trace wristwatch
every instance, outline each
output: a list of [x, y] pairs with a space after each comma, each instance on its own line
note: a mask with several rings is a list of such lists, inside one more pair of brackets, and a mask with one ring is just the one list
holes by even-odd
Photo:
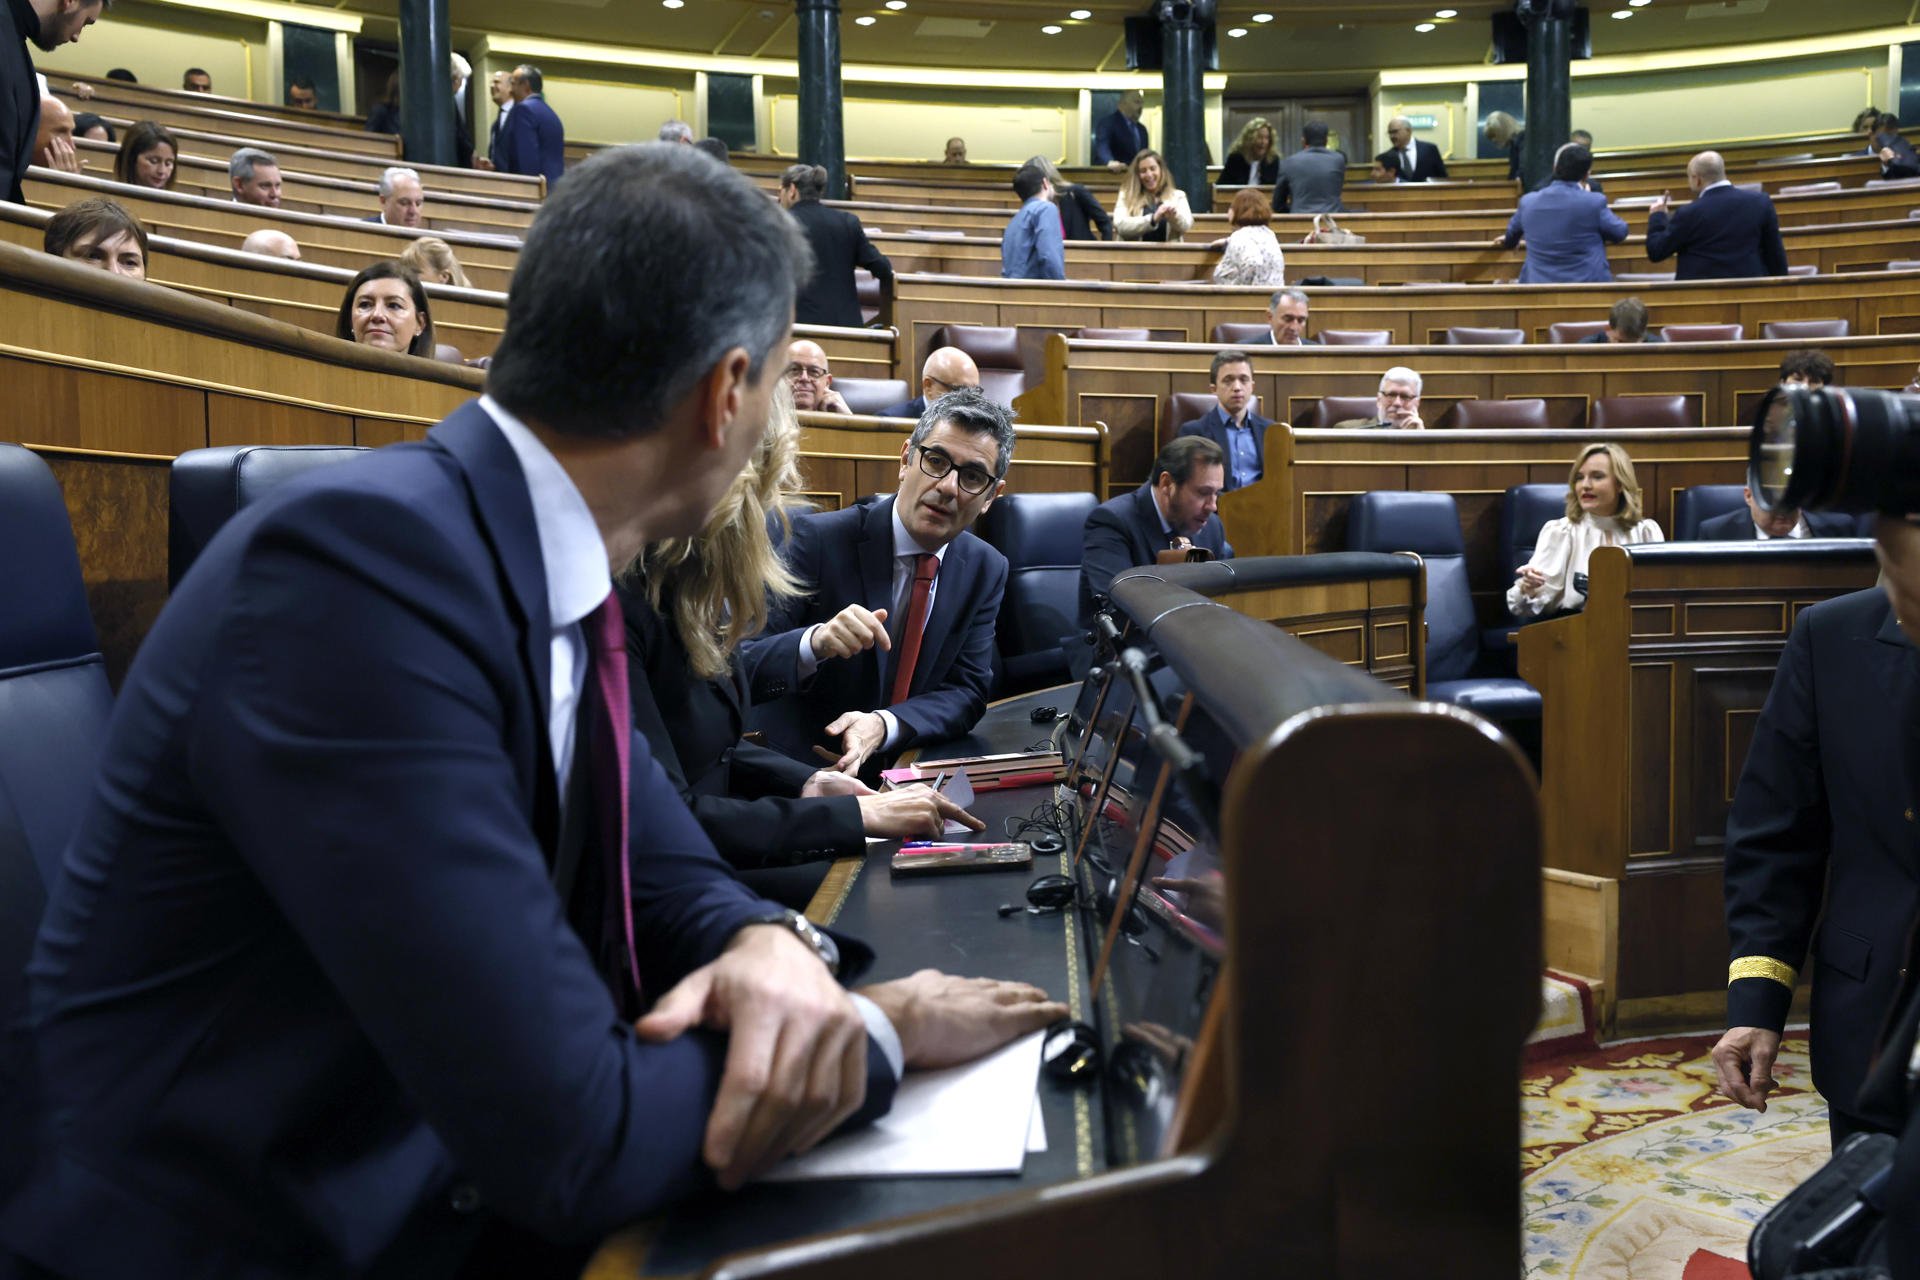
[[773, 909], [749, 918], [747, 924], [769, 924], [786, 928], [806, 944], [836, 979], [840, 974], [841, 960], [839, 949], [834, 939], [818, 928], [801, 913], [791, 909]]

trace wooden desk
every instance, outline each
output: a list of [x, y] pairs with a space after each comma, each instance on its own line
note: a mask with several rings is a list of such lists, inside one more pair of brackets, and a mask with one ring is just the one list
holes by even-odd
[[1544, 708], [1541, 792], [1547, 866], [1618, 882], [1618, 1017], [1622, 1031], [1676, 1019], [1713, 1022], [1722, 1016], [1727, 955], [1721, 875], [1725, 822], [1757, 717], [1794, 618], [1813, 603], [1874, 585], [1877, 569], [1869, 541], [1735, 543], [1599, 548], [1589, 564], [1590, 592], [1584, 612], [1524, 626], [1518, 633], [1520, 675], [1542, 692]]

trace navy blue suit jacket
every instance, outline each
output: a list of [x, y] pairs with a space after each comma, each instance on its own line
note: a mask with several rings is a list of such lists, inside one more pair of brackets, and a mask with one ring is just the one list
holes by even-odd
[[878, 416], [919, 419], [925, 412], [928, 403], [923, 395], [898, 405], [890, 406], [882, 410]]
[[[193, 566], [141, 648], [117, 703], [91, 804], [52, 888], [31, 967], [25, 1087], [0, 1125], [11, 1154], [32, 1158], [0, 1196], [0, 1245], [62, 1276], [450, 1275], [486, 1225], [503, 1221], [553, 1240], [589, 1241], [705, 1182], [699, 1152], [725, 1049], [716, 1035], [642, 1046], [597, 968], [603, 901], [577, 892], [573, 924], [549, 878], [561, 821], [548, 737], [550, 622], [532, 505], [515, 453], [482, 408], [468, 404], [418, 442], [312, 472], [231, 520]], [[633, 904], [643, 984], [653, 996], [710, 958], [765, 904], [733, 879], [635, 734], [631, 783]], [[869, 1108], [891, 1097], [890, 1071], [870, 1045]]]
[[[1908, 726], [1901, 713], [1920, 690], [1920, 656], [1901, 634], [1884, 593], [1876, 588], [1822, 603], [1801, 612], [1783, 652], [1764, 708], [1757, 722], [1726, 825], [1724, 881], [1731, 957], [1767, 957], [1798, 971], [1812, 955], [1811, 1063], [1815, 1084], [1835, 1108], [1852, 1113], [1880, 1029], [1894, 1003], [1907, 955], [1907, 939], [1920, 905], [1920, 826], [1906, 816], [1918, 802], [1907, 767]], [[1742, 977], [1728, 988], [1728, 1025], [1781, 1029], [1791, 997], [1790, 988], [1768, 977]], [[1899, 1118], [1868, 1116], [1888, 1128]]]
[[1100, 166], [1115, 161], [1128, 165], [1139, 151], [1148, 148], [1150, 135], [1145, 125], [1129, 119], [1117, 109], [1094, 125], [1092, 163]]
[[[1228, 422], [1224, 412], [1218, 404], [1200, 418], [1182, 424], [1176, 436], [1202, 436], [1218, 444], [1226, 455], [1225, 486], [1227, 490], [1237, 489], [1253, 481], [1253, 477], [1238, 477], [1233, 470], [1233, 452], [1228, 439]], [[1252, 428], [1255, 453], [1264, 474], [1264, 437], [1272, 422], [1255, 413], [1250, 406], [1246, 415], [1247, 425]]]
[[515, 104], [500, 135], [496, 165], [500, 170], [525, 175], [544, 175], [550, 192], [563, 175], [565, 166], [563, 125], [558, 116], [539, 94], [535, 94]]
[[[1080, 579], [1079, 623], [1083, 629], [1091, 626], [1094, 614], [1104, 605], [1113, 578], [1126, 569], [1155, 563], [1159, 552], [1168, 548], [1169, 538], [1163, 529], [1150, 483], [1099, 505], [1088, 516], [1083, 529], [1083, 557]], [[1217, 559], [1233, 558], [1234, 550], [1225, 539], [1223, 525], [1216, 513], [1189, 541], [1208, 550]]]
[[[1750, 513], [1744, 503], [1734, 510], [1702, 521], [1697, 530], [1696, 541], [1757, 541], [1756, 530]], [[1857, 536], [1857, 526], [1852, 516], [1843, 513], [1803, 512], [1808, 525], [1809, 536], [1815, 538], [1849, 538]]]
[[898, 642], [891, 653], [872, 648], [852, 658], [822, 661], [810, 681], [802, 682], [798, 673], [799, 640], [806, 627], [829, 620], [849, 603], [894, 612], [892, 511], [894, 496], [835, 511], [799, 516], [784, 552], [786, 563], [811, 592], [776, 604], [763, 635], [742, 645], [741, 660], [755, 702], [749, 725], [766, 733], [771, 744], [806, 761], [814, 744], [830, 745], [824, 727], [844, 712], [889, 709], [901, 730], [895, 749], [968, 733], [983, 713], [990, 688], [995, 626], [1007, 578], [1006, 557], [970, 532], [963, 532], [946, 549], [907, 700], [889, 705], [888, 694]]
[[1712, 188], [1670, 214], [1658, 211], [1650, 215], [1646, 243], [1647, 257], [1657, 263], [1677, 253], [1676, 280], [1683, 280], [1786, 276], [1788, 267], [1775, 206], [1765, 194], [1728, 186]]
[[1540, 190], [1523, 195], [1504, 235], [1509, 249], [1524, 239], [1528, 248], [1520, 277], [1521, 284], [1606, 282], [1612, 279], [1605, 244], [1623, 242], [1628, 236], [1628, 225], [1610, 210], [1604, 196], [1567, 181], [1553, 181]]

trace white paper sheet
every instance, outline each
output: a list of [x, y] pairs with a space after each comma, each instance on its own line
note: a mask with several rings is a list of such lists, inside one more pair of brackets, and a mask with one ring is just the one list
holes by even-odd
[[1043, 1153], [1048, 1149], [1046, 1131], [1041, 1105], [1037, 1093], [1033, 1105], [1029, 1127], [1026, 1149], [1028, 1153]]
[[909, 1073], [902, 1081], [889, 1114], [865, 1129], [828, 1141], [805, 1155], [784, 1162], [765, 1176], [771, 1182], [873, 1177], [977, 1175], [1018, 1173], [1037, 1130], [1042, 1150], [1045, 1139], [1035, 1095], [1044, 1032], [1036, 1032], [972, 1063], [945, 1070]]

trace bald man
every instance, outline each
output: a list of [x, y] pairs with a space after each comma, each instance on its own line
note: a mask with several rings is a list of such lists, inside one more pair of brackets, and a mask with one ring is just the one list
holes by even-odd
[[979, 387], [980, 377], [976, 364], [965, 352], [953, 347], [942, 347], [931, 353], [923, 366], [919, 397], [907, 402], [884, 409], [879, 416], [918, 419], [923, 415], [929, 402], [963, 387]]
[[34, 164], [71, 173], [81, 173], [82, 166], [74, 144], [75, 120], [69, 108], [57, 98], [45, 97], [40, 100], [40, 114], [34, 145]]
[[850, 414], [851, 410], [839, 394], [831, 389], [833, 380], [827, 355], [819, 345], [809, 340], [801, 339], [790, 344], [786, 375], [796, 410], [805, 411]]
[[1788, 266], [1775, 207], [1763, 192], [1738, 189], [1727, 180], [1724, 160], [1717, 152], [1707, 151], [1694, 156], [1688, 165], [1688, 182], [1695, 199], [1675, 212], [1665, 192], [1650, 208], [1645, 250], [1650, 261], [1657, 263], [1677, 254], [1676, 277], [1677, 281], [1787, 276]]
[[286, 232], [275, 229], [261, 229], [248, 234], [241, 247], [242, 252], [265, 256], [273, 256], [296, 261], [301, 260], [301, 252], [296, 241]]

